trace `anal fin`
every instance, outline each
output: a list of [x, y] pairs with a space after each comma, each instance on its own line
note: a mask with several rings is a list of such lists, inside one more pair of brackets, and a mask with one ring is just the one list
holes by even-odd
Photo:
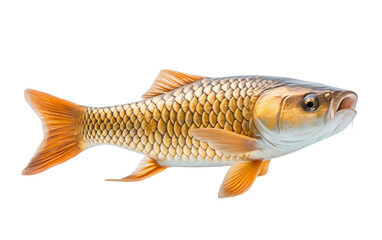
[[221, 186], [218, 197], [220, 198], [224, 198], [236, 196], [241, 194], [248, 190], [252, 185], [259, 173], [263, 162], [262, 160], [254, 160], [252, 161], [246, 161], [234, 163], [229, 169]]
[[138, 181], [140, 181], [155, 175], [168, 168], [164, 166], [160, 166], [155, 159], [151, 158], [152, 157], [145, 156], [144, 158], [137, 167], [133, 173], [126, 177], [121, 179], [107, 179], [106, 181], [130, 182]]

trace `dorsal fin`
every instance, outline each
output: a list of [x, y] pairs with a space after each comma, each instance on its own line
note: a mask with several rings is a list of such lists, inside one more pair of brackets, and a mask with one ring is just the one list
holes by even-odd
[[163, 69], [165, 70], [161, 70], [154, 82], [150, 88], [142, 97], [144, 99], [148, 99], [153, 97], [173, 90], [183, 86], [202, 79], [206, 77], [187, 74], [171, 70], [169, 70]]

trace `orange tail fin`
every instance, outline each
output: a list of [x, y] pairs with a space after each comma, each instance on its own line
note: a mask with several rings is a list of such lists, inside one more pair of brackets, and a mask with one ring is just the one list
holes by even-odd
[[84, 111], [85, 107], [73, 103], [35, 90], [27, 89], [25, 92], [25, 97], [28, 102], [40, 117], [44, 124], [44, 131], [45, 137], [34, 156], [22, 173], [24, 175], [33, 175], [44, 171], [54, 166], [62, 163], [72, 158], [85, 149], [85, 144], [81, 138], [81, 134], [79, 130], [79, 123], [80, 116]]

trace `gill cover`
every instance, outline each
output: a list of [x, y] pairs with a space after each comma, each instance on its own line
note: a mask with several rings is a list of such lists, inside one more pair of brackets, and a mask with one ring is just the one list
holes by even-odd
[[[301, 140], [308, 137], [312, 137], [322, 129], [325, 123], [325, 117], [329, 109], [330, 103], [324, 96], [326, 91], [300, 87], [283, 86], [278, 88], [272, 89], [263, 93], [257, 101], [253, 112], [256, 126], [259, 130], [266, 138], [271, 138], [269, 137], [291, 141]], [[317, 98], [317, 109], [310, 110], [303, 106], [304, 100], [307, 96]]]
[[281, 110], [283, 106], [283, 102], [285, 99], [285, 92], [283, 92], [281, 88], [276, 88], [267, 91], [262, 94], [258, 99], [255, 105], [253, 113], [255, 121], [256, 126], [259, 130], [259, 131], [263, 133], [263, 131], [270, 133], [279, 131], [279, 117]]

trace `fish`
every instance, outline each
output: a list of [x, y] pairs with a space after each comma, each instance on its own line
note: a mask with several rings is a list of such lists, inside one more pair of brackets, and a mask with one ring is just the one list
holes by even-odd
[[267, 174], [271, 159], [291, 153], [342, 131], [352, 122], [357, 113], [355, 109], [358, 97], [355, 92], [321, 84], [289, 78], [252, 75], [214, 78], [188, 74], [170, 70], [161, 70], [157, 77], [148, 91], [142, 95], [142, 101], [108, 107], [87, 107], [32, 89], [25, 89], [25, 98], [42, 120], [44, 132], [44, 139], [22, 174], [27, 175], [37, 174], [71, 159], [87, 148], [103, 144], [113, 145], [144, 154], [143, 158], [135, 170], [126, 177], [118, 179], [107, 179], [107, 181], [129, 182], [140, 181], [153, 176], [170, 167], [207, 167], [230, 166], [219, 191], [218, 198], [234, 197], [247, 191], [258, 177]]

